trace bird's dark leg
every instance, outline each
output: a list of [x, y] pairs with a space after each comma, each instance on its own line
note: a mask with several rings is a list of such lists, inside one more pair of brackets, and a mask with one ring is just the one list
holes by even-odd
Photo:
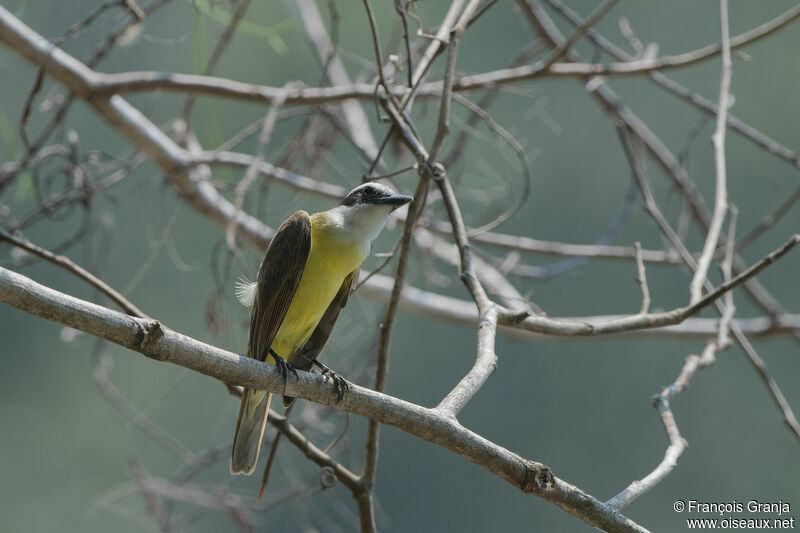
[[296, 379], [300, 379], [299, 378], [297, 371], [291, 364], [286, 363], [286, 361], [270, 348], [269, 353], [274, 359], [277, 367], [283, 378], [284, 384], [284, 393], [285, 393], [288, 380], [288, 375], [290, 371], [294, 375]]
[[349, 389], [349, 384], [347, 380], [322, 363], [315, 359], [312, 363], [321, 370], [321, 373], [325, 380], [331, 379], [335, 386], [337, 394], [337, 403], [341, 401], [345, 391]]

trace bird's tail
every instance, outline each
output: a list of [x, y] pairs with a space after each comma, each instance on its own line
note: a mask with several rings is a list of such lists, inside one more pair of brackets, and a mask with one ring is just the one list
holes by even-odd
[[254, 471], [257, 462], [272, 394], [267, 392], [248, 389], [244, 389], [233, 442], [230, 467], [231, 473], [236, 474], [241, 473], [249, 475]]

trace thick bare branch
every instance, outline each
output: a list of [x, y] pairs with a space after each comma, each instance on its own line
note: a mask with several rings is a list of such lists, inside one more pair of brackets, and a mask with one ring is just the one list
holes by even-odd
[[579, 489], [554, 476], [548, 467], [521, 457], [489, 441], [460, 425], [456, 420], [433, 409], [426, 408], [352, 384], [342, 400], [338, 401], [337, 393], [322, 376], [298, 371], [298, 377], [284, 384], [283, 377], [276, 367], [211, 346], [169, 329], [155, 320], [135, 318], [64, 294], [39, 284], [26, 277], [4, 268], [0, 268], [0, 300], [22, 310], [116, 343], [153, 359], [182, 366], [228, 383], [271, 392], [287, 394], [344, 410], [397, 427], [411, 434], [444, 447], [484, 468], [525, 492], [542, 497], [590, 524], [608, 531], [647, 531], [640, 526]]

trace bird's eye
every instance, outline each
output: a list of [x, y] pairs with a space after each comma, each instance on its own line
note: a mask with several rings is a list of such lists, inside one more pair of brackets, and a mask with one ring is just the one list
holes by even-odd
[[373, 187], [365, 187], [361, 192], [360, 197], [361, 195], [361, 200], [362, 202], [366, 202], [375, 197], [375, 191]]

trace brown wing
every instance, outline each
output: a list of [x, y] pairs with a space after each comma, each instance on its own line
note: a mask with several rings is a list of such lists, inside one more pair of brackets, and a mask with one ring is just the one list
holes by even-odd
[[[264, 361], [287, 312], [298, 286], [310, 252], [311, 244], [311, 228], [309, 216], [305, 211], [298, 211], [283, 223], [275, 235], [263, 258], [258, 275], [251, 317], [247, 356]], [[248, 389], [244, 389], [232, 447], [230, 468], [232, 473], [250, 474], [255, 468], [263, 436], [271, 394], [255, 394]]]
[[266, 252], [258, 273], [256, 293], [251, 315], [249, 338], [246, 356], [264, 361], [266, 357], [298, 287], [311, 249], [311, 225], [308, 213], [304, 211], [298, 211], [286, 220], [280, 227]]
[[[313, 361], [317, 358], [329, 339], [340, 312], [345, 305], [350, 294], [357, 284], [360, 270], [356, 269], [345, 278], [338, 292], [332, 301], [309, 339], [302, 347], [291, 354], [288, 361], [297, 369], [308, 371], [313, 367]], [[283, 396], [283, 404], [287, 407], [293, 403], [294, 398], [289, 396]]]

